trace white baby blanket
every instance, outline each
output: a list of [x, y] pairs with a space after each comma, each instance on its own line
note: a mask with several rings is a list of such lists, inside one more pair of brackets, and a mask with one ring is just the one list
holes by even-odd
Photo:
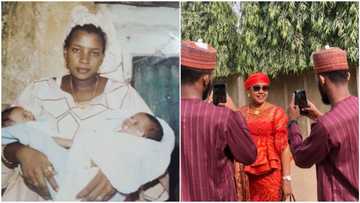
[[[115, 122], [106, 122], [106, 118], [102, 124], [97, 123], [96, 128], [92, 129], [80, 129], [73, 141], [73, 144], [70, 150], [66, 150], [55, 143], [52, 136], [56, 136], [56, 132], [52, 129], [48, 127], [48, 123], [44, 121], [30, 122], [16, 125], [2, 129], [2, 143], [7, 144], [12, 142], [19, 141], [23, 144], [28, 145], [44, 153], [49, 159], [58, 173], [55, 177], [59, 185], [59, 193], [51, 190], [51, 194], [54, 200], [65, 201], [76, 201], [76, 194], [87, 185], [90, 181], [97, 173], [100, 168], [110, 181], [114, 188], [119, 192], [112, 199], [112, 201], [120, 201], [124, 200], [126, 194], [137, 191], [141, 185], [153, 180], [165, 173], [169, 164], [174, 142], [172, 131], [164, 121], [160, 120], [161, 124], [166, 127], [163, 139], [159, 142], [114, 131]], [[94, 161], [98, 167], [91, 167], [90, 160]]]

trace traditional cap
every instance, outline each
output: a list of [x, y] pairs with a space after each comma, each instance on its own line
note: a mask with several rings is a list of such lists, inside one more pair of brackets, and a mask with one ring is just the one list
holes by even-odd
[[258, 73], [254, 73], [249, 76], [244, 83], [245, 88], [248, 89], [254, 85], [258, 83], [264, 83], [268, 85], [270, 84], [270, 80], [267, 75], [261, 72], [256, 72]]
[[330, 48], [326, 47], [325, 49], [320, 49], [322, 50], [313, 53], [313, 58], [314, 68], [316, 72], [316, 73], [329, 72], [339, 70], [347, 70], [348, 68], [347, 55], [346, 51], [343, 50], [339, 48], [335, 47]]
[[212, 70], [215, 68], [216, 62], [216, 49], [215, 49], [211, 46], [205, 43], [199, 42], [195, 42], [187, 40], [188, 41], [182, 41], [181, 46], [181, 65], [183, 65], [191, 68], [203, 70]]

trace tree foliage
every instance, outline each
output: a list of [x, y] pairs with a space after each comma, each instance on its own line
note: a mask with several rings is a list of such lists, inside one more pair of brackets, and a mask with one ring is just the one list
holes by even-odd
[[193, 39], [202, 38], [218, 49], [219, 62], [216, 73], [217, 76], [225, 76], [238, 73], [247, 74], [256, 71], [264, 71], [273, 76], [283, 73], [298, 73], [312, 68], [311, 53], [327, 45], [340, 47], [348, 51], [348, 62], [353, 65], [358, 65], [358, 2], [241, 2], [239, 28], [237, 28], [237, 16], [232, 12], [230, 4], [225, 2], [199, 3], [184, 2], [182, 6], [182, 39]]
[[181, 8], [182, 16], [181, 15], [182, 22], [181, 26], [182, 32], [182, 39], [185, 40], [189, 39], [195, 41], [199, 39], [203, 39], [203, 41], [208, 43], [217, 49], [217, 60], [218, 58], [217, 66], [222, 68], [217, 68], [215, 74], [220, 76], [223, 75], [228, 75], [236, 71], [236, 67], [238, 66], [239, 38], [237, 27], [238, 18], [233, 12], [230, 4], [226, 2], [182, 2]]

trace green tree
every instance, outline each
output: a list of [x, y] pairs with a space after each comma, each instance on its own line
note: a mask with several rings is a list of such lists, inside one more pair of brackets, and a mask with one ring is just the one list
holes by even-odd
[[182, 16], [182, 21], [181, 25], [182, 33], [182, 39], [197, 41], [198, 39], [202, 39], [217, 49], [217, 60], [218, 58], [216, 73], [214, 74], [221, 76], [230, 74], [236, 71], [238, 65], [239, 37], [237, 28], [238, 18], [233, 12], [230, 4], [226, 2], [182, 2], [181, 8]]
[[[311, 53], [327, 45], [340, 47], [347, 50], [349, 63], [354, 66], [358, 66], [358, 2], [241, 2], [239, 12], [241, 16], [239, 23], [239, 29], [235, 28], [237, 24], [236, 15], [232, 12], [230, 3], [222, 2], [217, 2], [217, 8], [228, 7], [228, 13], [221, 9], [211, 11], [211, 5], [216, 3], [199, 3], [195, 6], [187, 2], [182, 4], [182, 37], [193, 39], [190, 37], [208, 36], [208, 39], [204, 37], [205, 41], [212, 43], [218, 41], [219, 36], [213, 33], [218, 32], [231, 35], [223, 38], [232, 40], [221, 44], [229, 44], [226, 50], [226, 57], [221, 56], [224, 49], [216, 43], [213, 44], [215, 48], [220, 48], [219, 53], [221, 59], [215, 76], [226, 76], [230, 74], [247, 74], [256, 71], [265, 71], [271, 76], [275, 76], [281, 73], [299, 73], [312, 67], [311, 59]], [[211, 35], [209, 28], [216, 24], [223, 23], [220, 20], [226, 21], [228, 25], [235, 27], [229, 32], [222, 30], [211, 30]], [[224, 16], [215, 19], [219, 21], [208, 21], [209, 17], [204, 14], [208, 13], [217, 16]], [[202, 26], [190, 25], [187, 14], [191, 14], [191, 21], [202, 23]], [[225, 16], [232, 16], [229, 20]], [[230, 64], [229, 60], [234, 60]], [[218, 4], [225, 5], [222, 7]]]

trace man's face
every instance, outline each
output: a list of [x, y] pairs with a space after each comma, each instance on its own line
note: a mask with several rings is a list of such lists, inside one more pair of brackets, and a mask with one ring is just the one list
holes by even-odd
[[9, 119], [14, 122], [17, 123], [22, 123], [35, 120], [35, 119], [32, 113], [20, 107], [18, 107], [14, 109], [9, 116]]
[[67, 69], [70, 71], [71, 75], [80, 80], [88, 79], [95, 75], [98, 72], [99, 68], [103, 61], [104, 56], [103, 51], [103, 46], [102, 42], [100, 38], [97, 34], [93, 33], [88, 33], [84, 31], [76, 31], [70, 42], [69, 47], [64, 50], [64, 55]]
[[318, 87], [321, 97], [323, 103], [327, 105], [330, 105], [330, 101], [328, 96], [327, 94], [324, 86], [320, 84], [320, 82], [318, 79]]

